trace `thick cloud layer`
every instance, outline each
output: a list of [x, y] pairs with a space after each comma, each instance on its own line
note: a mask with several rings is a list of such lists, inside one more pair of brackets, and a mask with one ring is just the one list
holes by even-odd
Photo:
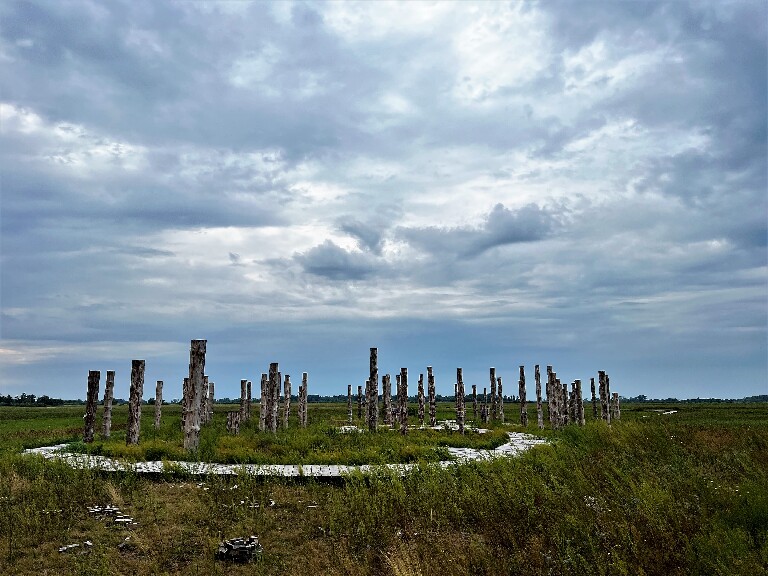
[[126, 387], [131, 358], [147, 358], [148, 378], [181, 385], [191, 338], [209, 338], [208, 371], [222, 395], [237, 395], [240, 377], [255, 380], [272, 360], [289, 372], [308, 371], [316, 393], [341, 393], [366, 378], [368, 346], [379, 346], [382, 372], [436, 366], [439, 391], [450, 393], [456, 366], [463, 366], [466, 382], [484, 384], [490, 365], [514, 383], [518, 365], [553, 364], [563, 379], [588, 378], [601, 368], [610, 372], [615, 389], [629, 396], [735, 397], [768, 392], [768, 349], [767, 12], [765, 2], [690, 2], [536, 3], [86, 2], [6, 2], [0, 5], [0, 73], [5, 80], [0, 108], [2, 299], [0, 392], [84, 396], [87, 369], [116, 369]]

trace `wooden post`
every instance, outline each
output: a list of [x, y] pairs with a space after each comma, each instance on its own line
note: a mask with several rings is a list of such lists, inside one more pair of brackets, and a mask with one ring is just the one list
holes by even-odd
[[553, 429], [557, 430], [562, 426], [561, 409], [560, 408], [562, 392], [558, 387], [558, 380], [556, 376], [556, 372], [552, 371], [551, 376], [552, 381], [551, 386], [552, 396], [551, 401], [551, 405], [553, 424]]
[[251, 419], [252, 403], [252, 382], [248, 379], [246, 386], [246, 412], [245, 416], [247, 421]]
[[127, 445], [135, 445], [139, 443], [140, 431], [141, 407], [143, 392], [145, 364], [145, 360], [132, 360], [132, 366], [130, 390], [128, 419], [126, 441]]
[[261, 373], [260, 390], [259, 415], [259, 430], [264, 431], [266, 426], [267, 404], [267, 390], [268, 382], [266, 373]]
[[392, 422], [391, 403], [391, 378], [389, 374], [385, 374], [382, 378], [383, 413], [383, 424], [391, 426]]
[[284, 399], [283, 422], [283, 429], [288, 429], [289, 424], [291, 397], [292, 388], [290, 380], [290, 376], [286, 373], [284, 380]]
[[561, 411], [560, 413], [563, 426], [568, 425], [570, 421], [569, 416], [569, 405], [568, 384], [562, 385], [558, 378], [557, 383], [558, 388], [561, 392], [561, 396], [559, 404]]
[[551, 427], [555, 429], [553, 398], [554, 394], [552, 388], [553, 381], [552, 376], [552, 366], [547, 364], [546, 369], [547, 376], [546, 387], [546, 395], [548, 407], [548, 420]]
[[353, 420], [352, 397], [352, 385], [348, 383], [348, 389], [347, 410], [347, 414], [348, 424], [352, 424]]
[[620, 420], [620, 405], [619, 394], [615, 391], [613, 394], [613, 407], [612, 420]]
[[86, 410], [84, 418], [84, 426], [83, 443], [92, 443], [94, 439], [94, 431], [99, 391], [100, 371], [89, 370], [87, 384]]
[[429, 408], [430, 426], [432, 427], [436, 426], [436, 395], [434, 375], [432, 366], [427, 366], [427, 373], [428, 394], [429, 402]]
[[357, 397], [357, 417], [359, 421], [362, 417], [363, 410], [362, 409], [362, 386], [358, 384]]
[[524, 365], [519, 365], [519, 395], [520, 409], [521, 425], [526, 428], [528, 424], [527, 403], [527, 396], [525, 376], [524, 369]]
[[308, 373], [303, 371], [302, 376], [302, 385], [303, 389], [302, 393], [303, 397], [302, 410], [301, 426], [306, 429], [308, 422]]
[[571, 386], [571, 391], [569, 397], [569, 419], [571, 423], [578, 423], [577, 414], [576, 386], [575, 380]]
[[278, 403], [280, 384], [280, 376], [278, 363], [270, 363], [268, 380], [268, 403], [269, 411], [268, 415], [269, 423], [269, 431], [276, 434], [277, 426]]
[[542, 405], [542, 397], [541, 378], [539, 365], [537, 364], [535, 367], [535, 374], [534, 372], [536, 390], [537, 424], [539, 429], [543, 429], [544, 427]]
[[156, 390], [154, 412], [154, 428], [159, 430], [161, 422], [161, 414], [163, 398], [163, 380], [156, 380]]
[[106, 380], [104, 397], [103, 402], [103, 410], [102, 433], [105, 438], [110, 438], [111, 432], [111, 425], [112, 409], [115, 371], [108, 370], [106, 374]]
[[601, 410], [601, 419], [609, 423], [610, 423], [610, 414], [608, 408], [608, 399], [606, 391], [605, 376], [605, 371], [598, 371], [599, 394], [600, 398]]
[[606, 400], [608, 403], [608, 420], [609, 424], [612, 420], [611, 401], [612, 395], [610, 389], [610, 381], [609, 376], [606, 372], [605, 377], [605, 390]]
[[460, 434], [464, 435], [465, 431], [465, 388], [464, 386], [462, 368], [457, 368], [457, 382], [458, 388], [459, 406], [457, 412], [457, 423]]
[[242, 412], [238, 410], [239, 411], [228, 411], [227, 413], [226, 428], [228, 432], [234, 435], [239, 435], [239, 429], [241, 420], [241, 416]]
[[499, 422], [503, 423], [505, 422], [504, 405], [503, 396], [502, 381], [502, 377], [497, 377], [497, 415]]
[[477, 397], [477, 385], [473, 383], [472, 388], [472, 399], [473, 421], [476, 427], [477, 425], [477, 410], [478, 406]]
[[425, 405], [424, 382], [424, 377], [423, 373], [420, 373], [418, 381], [417, 393], [418, 409], [418, 417], [421, 428], [424, 426], [425, 414]]
[[181, 426], [182, 434], [186, 429], [186, 424], [187, 420], [190, 394], [189, 385], [189, 378], [185, 377], [183, 380], [183, 390], [181, 406], [182, 406]]
[[582, 383], [580, 379], [575, 380], [576, 388], [576, 400], [577, 418], [579, 426], [585, 426], [585, 419], [583, 398], [582, 387]]
[[590, 377], [591, 393], [591, 399], [592, 405], [593, 419], [598, 419], [597, 403], [596, 396], [595, 381], [594, 377]]
[[378, 377], [377, 348], [371, 346], [370, 351], [368, 390], [368, 427], [369, 431], [373, 432], [377, 431], [378, 425]]
[[490, 367], [490, 383], [491, 381], [490, 390], [491, 398], [490, 419], [492, 420], [496, 419], [497, 415], [497, 403], [496, 388], [497, 384], [496, 375], [496, 371], [495, 367]]
[[401, 368], [400, 381], [400, 430], [401, 434], [406, 435], [407, 433], [408, 411], [407, 405], [408, 401], [408, 397], [407, 368]]
[[198, 409], [199, 403], [199, 395], [202, 391], [204, 371], [205, 368], [206, 340], [192, 340], [190, 350], [189, 377], [188, 391], [190, 397], [187, 402], [188, 410], [185, 416], [184, 448], [189, 451], [196, 451], [199, 445], [200, 422]]
[[488, 409], [488, 400], [487, 387], [484, 387], [483, 395], [484, 397], [483, 402], [481, 419], [484, 424], [487, 424], [489, 420]]
[[209, 385], [209, 377], [204, 374], [203, 381], [202, 393], [199, 400], [199, 407], [200, 421], [201, 425], [207, 423], [207, 417], [208, 411], [207, 404]]
[[247, 379], [240, 379], [240, 389], [239, 412], [241, 421], [245, 421], [246, 417], [247, 409]]

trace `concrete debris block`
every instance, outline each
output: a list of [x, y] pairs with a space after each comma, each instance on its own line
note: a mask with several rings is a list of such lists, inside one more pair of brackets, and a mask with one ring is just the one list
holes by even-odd
[[88, 513], [102, 519], [112, 519], [114, 525], [123, 526], [136, 526], [137, 524], [132, 517], [129, 516], [122, 513], [118, 507], [110, 505], [106, 505], [104, 506], [91, 506], [87, 507]]
[[251, 562], [254, 558], [262, 553], [263, 549], [256, 535], [252, 535], [248, 537], [240, 537], [227, 540], [220, 542], [216, 555], [217, 560], [226, 560], [244, 563]]
[[87, 540], [82, 543], [75, 543], [66, 545], [58, 548], [58, 553], [63, 553], [68, 552], [77, 548], [81, 548], [80, 554], [86, 554], [90, 551], [94, 544], [89, 540]]

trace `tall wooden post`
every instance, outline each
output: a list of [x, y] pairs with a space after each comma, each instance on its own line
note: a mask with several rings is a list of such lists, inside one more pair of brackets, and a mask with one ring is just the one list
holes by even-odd
[[418, 411], [417, 413], [420, 425], [422, 428], [424, 426], [425, 414], [425, 405], [424, 382], [424, 377], [423, 373], [420, 373], [418, 381], [417, 391]]
[[144, 360], [132, 360], [132, 366], [130, 390], [128, 419], [126, 441], [126, 445], [139, 444], [141, 411], [141, 405], [143, 393], [145, 362]]
[[535, 374], [534, 372], [536, 390], [537, 424], [539, 429], [543, 429], [544, 427], [542, 405], [542, 397], [541, 378], [539, 365], [537, 364], [535, 367]]
[[161, 422], [161, 414], [163, 398], [163, 380], [156, 380], [156, 390], [154, 412], [154, 428], [159, 430]]
[[605, 376], [605, 371], [598, 371], [599, 394], [600, 398], [601, 410], [601, 419], [609, 423], [610, 423], [610, 414], [608, 408], [608, 399], [606, 391]]
[[613, 405], [612, 420], [620, 420], [621, 415], [620, 412], [620, 402], [619, 395], [616, 391], [613, 394]]
[[240, 421], [243, 422], [246, 420], [247, 408], [247, 379], [240, 379], [240, 392], [239, 409]]
[[432, 366], [427, 366], [427, 383], [428, 387], [429, 409], [430, 426], [432, 427], [436, 426], [436, 395], [434, 375]]
[[213, 417], [215, 396], [215, 382], [209, 382], [208, 393], [208, 400], [206, 404], [208, 412], [207, 411], [206, 420], [207, 422], [211, 422]]
[[502, 378], [497, 376], [497, 417], [500, 423], [505, 423], [504, 405], [503, 394], [502, 382]]
[[348, 384], [347, 412], [348, 424], [352, 424], [353, 420], [352, 397], [352, 385]]
[[477, 385], [473, 383], [472, 388], [472, 401], [473, 417], [473, 421], [477, 427], [477, 410], [478, 406], [477, 397]]
[[260, 391], [259, 414], [259, 431], [265, 431], [267, 416], [267, 390], [268, 382], [266, 373], [262, 373], [260, 383]]
[[457, 368], [457, 384], [459, 403], [457, 413], [457, 422], [459, 433], [463, 435], [465, 432], [465, 390], [463, 378], [462, 368]]
[[251, 420], [252, 404], [252, 382], [248, 379], [246, 386], [246, 420]]
[[363, 409], [362, 390], [362, 386], [358, 384], [357, 397], [357, 417], [359, 421], [362, 417]]
[[576, 386], [575, 380], [571, 386], [571, 390], [569, 398], [569, 419], [571, 423], [578, 423], [577, 414]]
[[199, 395], [202, 392], [204, 376], [206, 347], [207, 340], [192, 340], [190, 348], [189, 379], [188, 389], [190, 398], [187, 403], [187, 411], [185, 415], [184, 448], [189, 451], [193, 451], [197, 450], [199, 443], [200, 422], [198, 409], [199, 405]]
[[490, 367], [490, 389], [491, 399], [490, 416], [491, 420], [497, 419], [497, 403], [496, 388], [497, 384], [496, 375], [496, 371], [495, 367]]
[[568, 385], [566, 384], [562, 385], [558, 378], [557, 383], [558, 388], [561, 392], [561, 397], [559, 405], [561, 408], [561, 419], [563, 425], [568, 425], [570, 421], [569, 416], [569, 404]]
[[408, 401], [408, 397], [407, 368], [401, 368], [400, 379], [400, 430], [401, 434], [406, 435], [407, 433], [408, 411], [407, 405]]
[[528, 423], [527, 404], [527, 397], [524, 367], [522, 364], [519, 368], [519, 394], [520, 410], [521, 426], [526, 427]]
[[302, 394], [303, 395], [302, 412], [301, 424], [303, 428], [306, 428], [308, 423], [308, 373], [303, 371], [302, 376], [302, 385], [303, 389]]
[[369, 431], [373, 432], [377, 431], [378, 425], [378, 375], [377, 348], [371, 346], [370, 351], [368, 390], [369, 390], [368, 399], [368, 427]]
[[547, 364], [546, 369], [547, 376], [546, 387], [546, 393], [548, 409], [548, 419], [550, 426], [554, 429], [556, 428], [554, 416], [554, 412], [553, 399], [554, 396], [552, 388], [553, 383], [552, 374], [552, 366]]
[[594, 377], [590, 377], [591, 395], [591, 401], [592, 405], [593, 419], [598, 419], [597, 403], [596, 396], [595, 381]]
[[288, 429], [289, 425], [290, 409], [291, 402], [292, 384], [291, 386], [290, 376], [286, 373], [284, 380], [284, 399], [283, 422], [283, 429]]
[[207, 413], [208, 415], [207, 403], [209, 384], [209, 377], [206, 375], [204, 375], [203, 380], [202, 392], [199, 398], [199, 408], [198, 406], [200, 420], [200, 424], [202, 425], [207, 423]]
[[392, 425], [392, 420], [391, 387], [391, 378], [389, 374], [385, 374], [382, 378], [383, 413], [383, 421], [385, 425]]
[[487, 424], [489, 420], [488, 409], [488, 400], [487, 387], [484, 387], [483, 396], [483, 404], [481, 414], [482, 423]]
[[608, 422], [610, 423], [612, 420], [611, 404], [610, 406], [612, 394], [610, 390], [610, 381], [609, 376], [606, 372], [605, 377], [605, 390], [606, 400], [608, 403]]
[[94, 431], [97, 407], [98, 399], [100, 376], [100, 371], [89, 370], [87, 384], [86, 409], [84, 420], [84, 426], [83, 443], [92, 443], [94, 439]]
[[277, 428], [278, 403], [280, 384], [280, 376], [278, 363], [270, 363], [269, 369], [268, 394], [268, 401], [269, 411], [268, 415], [269, 431], [276, 434]]
[[580, 426], [585, 426], [585, 419], [583, 398], [582, 387], [582, 383], [580, 379], [575, 380], [576, 388], [576, 395], [577, 419]]
[[107, 370], [106, 377], [105, 391], [103, 401], [103, 410], [102, 433], [105, 438], [110, 438], [111, 432], [111, 426], [112, 408], [114, 389], [115, 371]]

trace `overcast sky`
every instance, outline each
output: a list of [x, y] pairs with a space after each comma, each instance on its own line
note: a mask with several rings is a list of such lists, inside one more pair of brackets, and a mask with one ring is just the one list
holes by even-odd
[[564, 382], [608, 371], [614, 392], [655, 397], [737, 397], [768, 393], [768, 213], [766, 129], [766, 1], [469, 3], [139, 2], [0, 2], [2, 321], [0, 393], [84, 397], [88, 370], [117, 370], [116, 397], [127, 397], [132, 358], [147, 359], [145, 398], [152, 397], [155, 379], [165, 380], [165, 398], [180, 397], [192, 338], [208, 339], [207, 370], [220, 396], [238, 396], [241, 377], [257, 382], [274, 360], [298, 383], [307, 370], [311, 393], [339, 394], [366, 381], [370, 346], [379, 347], [380, 375], [408, 366], [412, 392], [427, 364], [435, 367], [438, 393], [452, 393], [457, 366], [463, 367], [466, 385], [487, 386], [489, 367], [496, 366], [508, 394], [517, 393], [518, 365], [526, 365], [531, 398], [534, 364], [552, 365]]

